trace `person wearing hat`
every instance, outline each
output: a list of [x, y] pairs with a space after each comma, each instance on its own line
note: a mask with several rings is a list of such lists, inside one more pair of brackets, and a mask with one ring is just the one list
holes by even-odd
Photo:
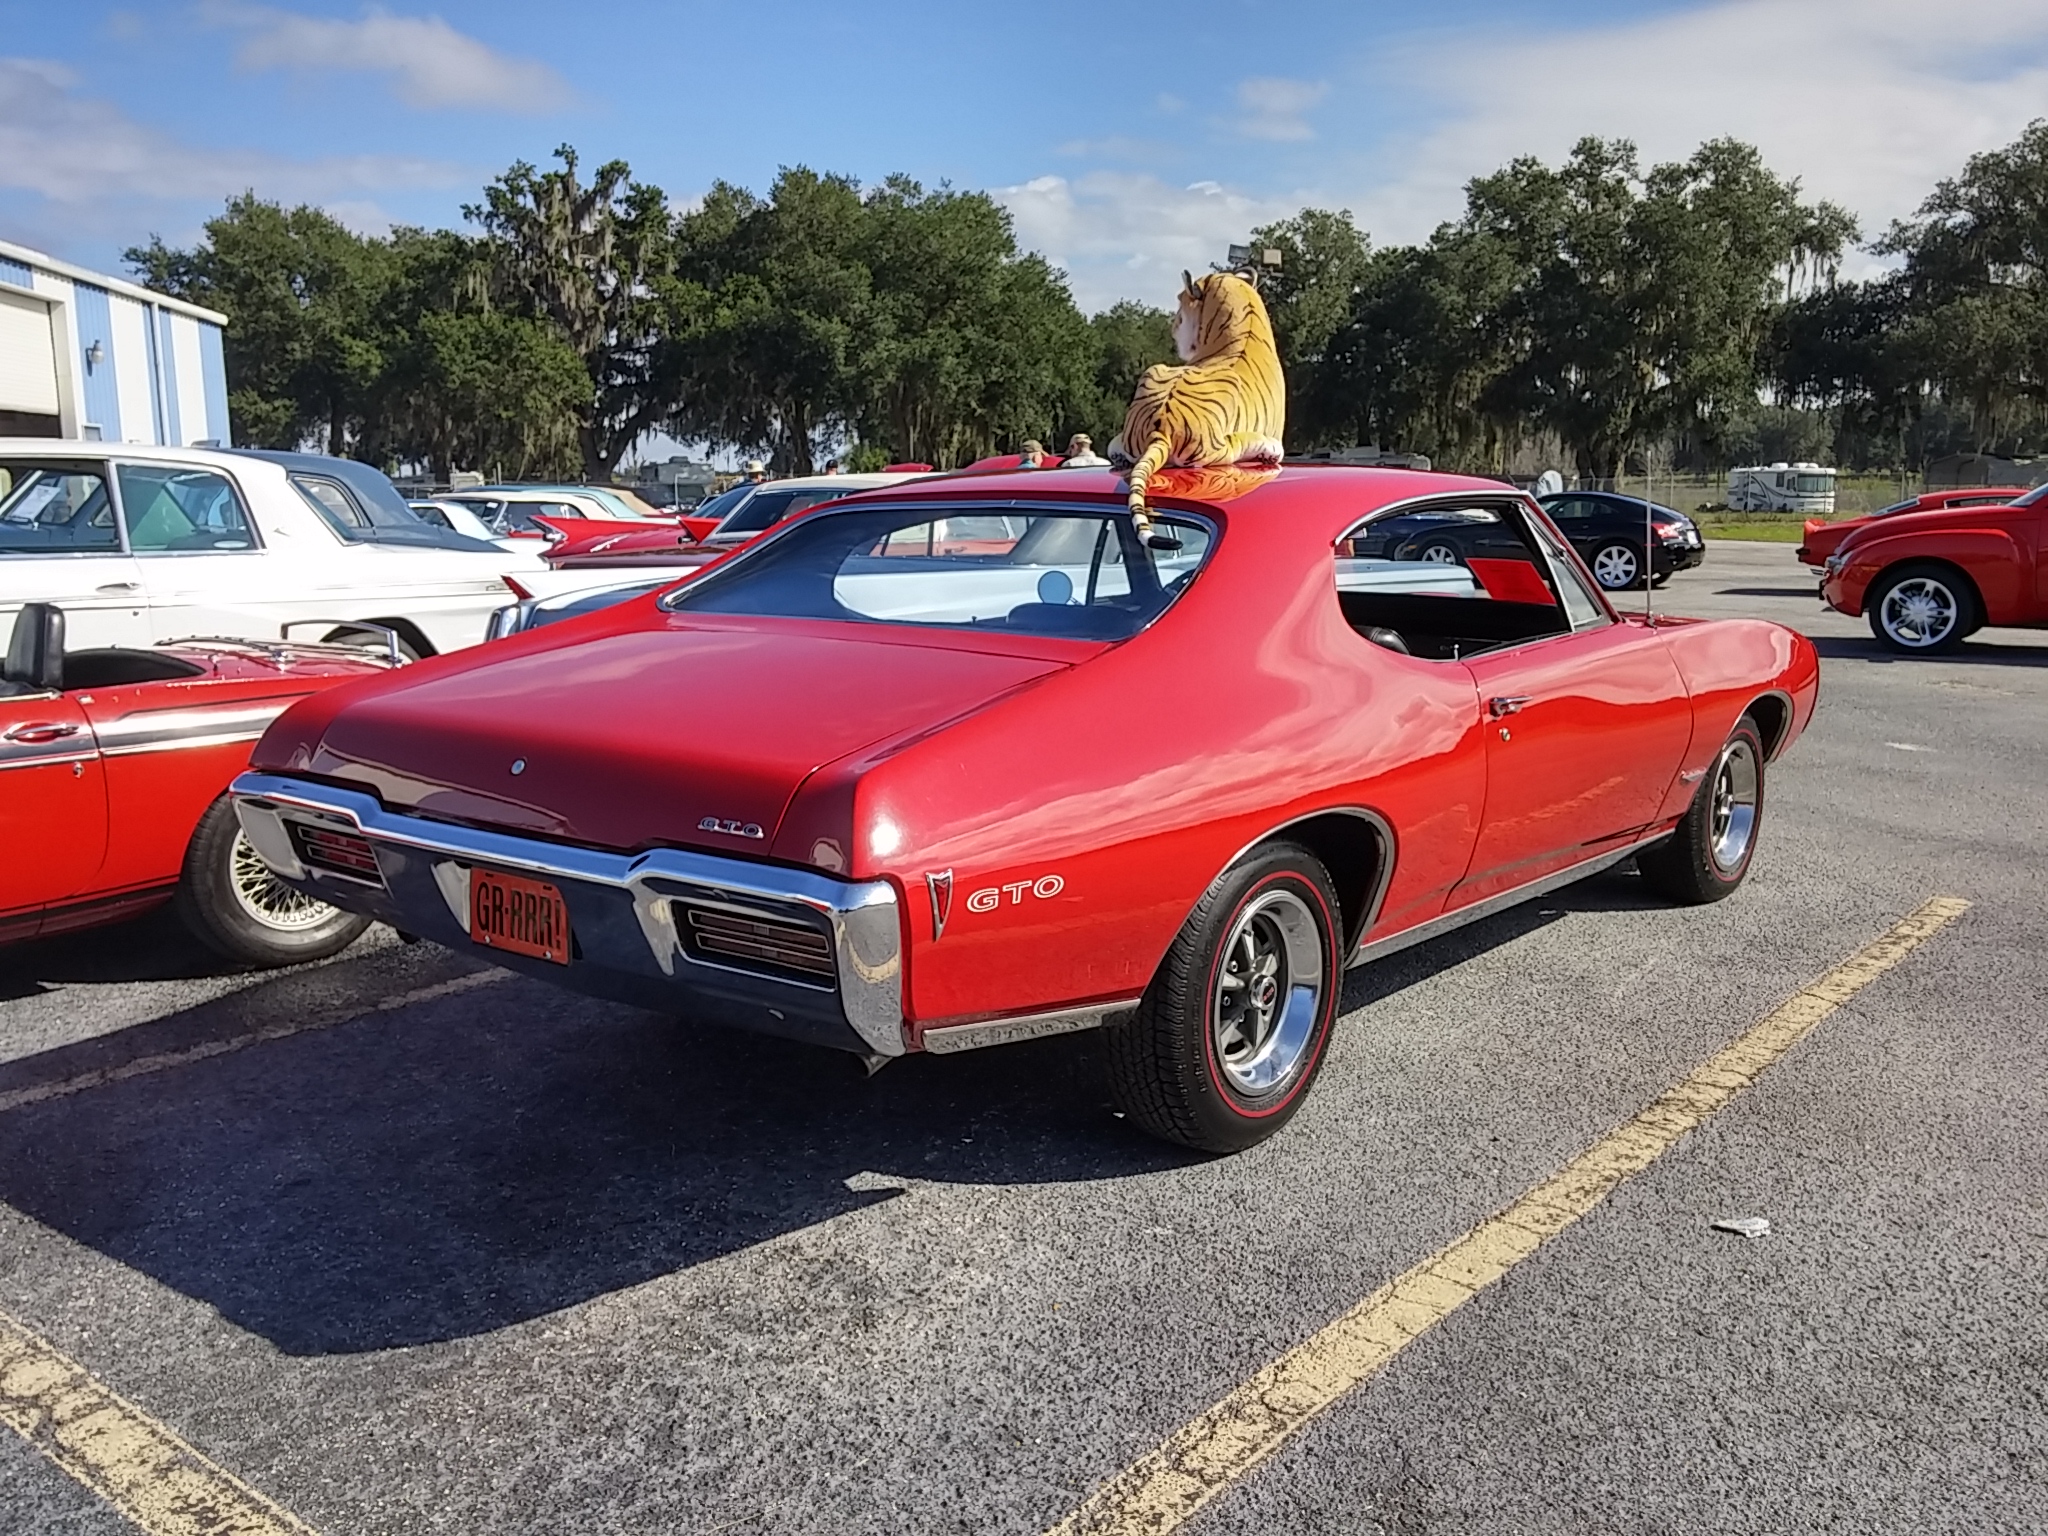
[[1076, 433], [1070, 439], [1062, 467], [1108, 467], [1109, 460], [1095, 453], [1091, 437], [1084, 433]]
[[743, 478], [749, 482], [762, 483], [767, 479], [765, 464], [759, 459], [751, 459], [746, 461], [743, 467]]
[[1045, 451], [1042, 444], [1036, 440], [1026, 440], [1022, 445], [1018, 467], [1035, 469], [1043, 466]]

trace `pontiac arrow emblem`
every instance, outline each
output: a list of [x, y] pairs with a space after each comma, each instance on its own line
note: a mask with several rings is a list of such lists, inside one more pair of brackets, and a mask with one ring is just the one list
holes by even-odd
[[953, 883], [953, 871], [947, 870], [928, 873], [926, 877], [932, 910], [935, 940], [942, 936], [949, 916]]

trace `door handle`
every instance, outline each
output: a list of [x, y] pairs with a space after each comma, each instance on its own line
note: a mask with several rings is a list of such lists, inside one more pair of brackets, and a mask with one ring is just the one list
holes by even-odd
[[1488, 704], [1490, 717], [1497, 719], [1520, 712], [1533, 701], [1533, 696], [1497, 696], [1489, 699]]
[[138, 591], [140, 583], [129, 581], [103, 584], [96, 588], [96, 592], [100, 594], [114, 594]]
[[41, 744], [77, 735], [81, 727], [77, 723], [34, 722], [16, 726], [7, 730], [0, 738], [6, 741], [30, 744]]

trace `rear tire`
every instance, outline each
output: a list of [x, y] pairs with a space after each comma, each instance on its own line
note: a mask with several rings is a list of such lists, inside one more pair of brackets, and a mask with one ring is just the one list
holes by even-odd
[[1611, 540], [1598, 545], [1588, 564], [1602, 590], [1611, 592], [1629, 590], [1640, 584], [1642, 573], [1643, 557], [1639, 549], [1622, 540]]
[[1293, 843], [1274, 842], [1256, 849], [1217, 879], [1185, 922], [1131, 1020], [1106, 1031], [1110, 1083], [1116, 1103], [1132, 1120], [1157, 1137], [1199, 1150], [1226, 1154], [1247, 1148], [1277, 1132], [1301, 1105], [1322, 1063], [1335, 1016], [1341, 974], [1339, 906], [1325, 868], [1309, 851]]
[[372, 920], [302, 895], [272, 876], [244, 837], [229, 800], [223, 795], [204, 814], [189, 845], [173, 907], [192, 935], [224, 958], [269, 968], [321, 959], [339, 952], [363, 933]]
[[1733, 893], [1747, 875], [1762, 825], [1764, 802], [1764, 748], [1756, 721], [1745, 714], [1700, 782], [1692, 803], [1670, 839], [1638, 855], [1637, 866], [1647, 886], [1674, 902], [1693, 905], [1715, 902]]

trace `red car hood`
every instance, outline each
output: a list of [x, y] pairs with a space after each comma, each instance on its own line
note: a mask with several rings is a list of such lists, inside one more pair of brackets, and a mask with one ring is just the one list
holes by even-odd
[[[624, 851], [655, 845], [686, 845], [758, 854], [769, 849], [792, 793], [814, 769], [877, 741], [940, 724], [1063, 666], [1062, 660], [951, 641], [909, 645], [894, 636], [860, 637], [851, 626], [677, 616], [658, 628], [605, 634], [569, 645], [537, 648], [461, 668], [395, 674], [388, 684], [349, 701], [331, 718], [305, 766], [315, 773], [368, 786], [392, 806]], [[735, 831], [706, 831], [706, 820], [733, 824]]]

